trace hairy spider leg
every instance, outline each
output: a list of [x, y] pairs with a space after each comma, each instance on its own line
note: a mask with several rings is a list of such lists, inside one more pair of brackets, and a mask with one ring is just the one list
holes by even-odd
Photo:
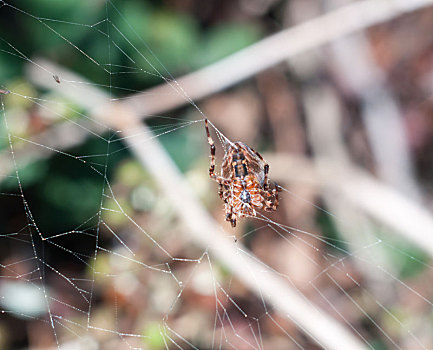
[[264, 201], [266, 205], [264, 209], [267, 211], [273, 211], [277, 209], [279, 204], [279, 198], [278, 194], [281, 190], [280, 186], [276, 185], [275, 184], [275, 189], [271, 190], [270, 191], [269, 184], [268, 174], [269, 172], [269, 166], [264, 160], [260, 153], [251, 148], [250, 148], [259, 158], [261, 160], [264, 162], [264, 174], [263, 189], [265, 194], [264, 198], [273, 198], [273, 201], [271, 200]]
[[209, 174], [212, 179], [216, 180], [219, 184], [219, 194], [220, 198], [224, 199], [223, 196], [224, 191], [223, 190], [223, 186], [226, 186], [226, 180], [221, 177], [217, 176], [215, 173], [215, 153], [216, 151], [213, 139], [212, 138], [209, 130], [207, 117], [205, 120], [205, 128], [209, 145], [210, 145], [211, 153], [211, 162], [209, 170]]
[[[264, 207], [265, 211], [276, 211], [279, 205], [279, 197], [278, 192], [282, 191], [281, 190], [281, 187], [276, 184], [275, 183], [275, 187], [273, 190], [269, 190], [265, 192], [264, 192], [268, 200], [265, 201], [266, 206]], [[271, 200], [268, 199], [271, 198]]]
[[206, 117], [205, 122], [205, 127], [207, 135], [209, 146], [210, 144], [211, 154], [211, 162], [209, 170], [209, 174], [211, 178], [216, 179], [217, 177], [214, 171], [215, 171], [215, 154], [216, 150], [215, 147], [214, 142], [210, 134], [210, 133], [208, 125], [208, 121]]
[[[226, 212], [226, 216], [225, 220], [227, 221], [230, 221], [232, 227], [236, 227], [236, 216], [233, 212], [233, 204], [231, 203], [226, 202], [226, 209], [225, 207], [227, 214]], [[231, 202], [230, 199], [229, 201]]]
[[265, 161], [259, 152], [258, 152], [252, 148], [250, 148], [253, 153], [264, 163], [264, 175], [263, 188], [266, 192], [269, 188], [268, 174], [269, 172], [269, 166]]
[[236, 226], [236, 218], [233, 212], [233, 206], [228, 199], [229, 196], [227, 191], [228, 191], [227, 187], [229, 187], [229, 182], [221, 176], [217, 176], [215, 173], [215, 155], [216, 151], [215, 147], [214, 142], [210, 134], [207, 117], [205, 119], [205, 128], [209, 145], [211, 150], [211, 162], [209, 170], [209, 174], [211, 178], [217, 181], [219, 185], [219, 195], [221, 199], [225, 202], [226, 206], [226, 212], [228, 206], [228, 211], [226, 215], [226, 220], [231, 222], [231, 226], [234, 227]]
[[[263, 188], [265, 191], [268, 190], [269, 186], [268, 181], [269, 165], [266, 163], [265, 162], [264, 169], [264, 179]], [[256, 151], [256, 154], [260, 156], [261, 159], [261, 156]]]
[[220, 198], [224, 200], [225, 203], [226, 201], [226, 199], [224, 195], [223, 187], [222, 183], [219, 183], [219, 191], [218, 193]]

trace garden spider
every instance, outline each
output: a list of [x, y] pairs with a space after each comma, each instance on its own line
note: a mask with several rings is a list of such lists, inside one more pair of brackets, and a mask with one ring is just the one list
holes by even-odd
[[219, 183], [219, 195], [225, 204], [226, 221], [230, 221], [232, 227], [235, 227], [237, 218], [241, 218], [247, 216], [256, 216], [256, 209], [263, 209], [266, 211], [275, 211], [279, 206], [278, 192], [282, 190], [276, 184], [274, 189], [269, 189], [269, 182], [268, 178], [269, 166], [263, 159], [261, 155], [244, 143], [240, 142], [231, 143], [226, 150], [223, 160], [221, 171], [221, 176], [215, 175], [215, 147], [214, 142], [210, 134], [207, 119], [205, 119], [205, 127], [207, 136], [211, 151], [211, 159], [209, 171], [210, 177]]

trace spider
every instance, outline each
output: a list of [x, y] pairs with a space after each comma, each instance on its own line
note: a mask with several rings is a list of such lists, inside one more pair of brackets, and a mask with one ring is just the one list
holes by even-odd
[[225, 152], [222, 165], [220, 177], [215, 174], [215, 146], [208, 127], [208, 120], [205, 118], [205, 127], [211, 154], [211, 159], [209, 171], [209, 176], [219, 184], [219, 195], [225, 204], [226, 221], [230, 222], [232, 227], [236, 226], [237, 218], [241, 218], [247, 216], [256, 216], [256, 209], [263, 209], [266, 211], [275, 211], [279, 206], [278, 192], [282, 190], [277, 184], [272, 191], [269, 187], [269, 182], [268, 178], [269, 166], [263, 159], [261, 155], [243, 142], [239, 142], [231, 143]]

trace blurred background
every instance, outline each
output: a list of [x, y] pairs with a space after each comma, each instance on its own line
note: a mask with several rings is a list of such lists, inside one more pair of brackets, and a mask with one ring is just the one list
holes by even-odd
[[[289, 318], [280, 315], [232, 274], [227, 266], [208, 255], [208, 249], [190, 239], [180, 217], [149, 169], [143, 167], [119, 132], [88, 113], [85, 107], [60, 91], [66, 85], [84, 89], [87, 83], [118, 101], [160, 85], [173, 94], [167, 81], [206, 67], [280, 31], [360, 1], [299, 0], [170, 0], [90, 1], [0, 1], [0, 176], [0, 349], [128, 349], [132, 348], [155, 349], [318, 349], [322, 348]], [[425, 349], [433, 346], [431, 214], [433, 169], [433, 6], [425, 6], [298, 54], [223, 91], [218, 91], [196, 102], [200, 109], [229, 140], [242, 141], [259, 151], [270, 165], [270, 179], [282, 186], [280, 209], [265, 220], [255, 218], [241, 219], [234, 231], [226, 221], [216, 182], [208, 178], [210, 152], [199, 110], [190, 104], [143, 118], [152, 133], [139, 136], [145, 141], [155, 135], [181, 171], [191, 191], [225, 231], [252, 252], [316, 305], [343, 324], [368, 349]], [[54, 88], [41, 87], [29, 78], [29, 66], [44, 71], [37, 61], [41, 57], [81, 76], [78, 82], [47, 74]], [[224, 146], [212, 129], [217, 148], [217, 172], [222, 161]], [[163, 93], [155, 98], [164, 106]]]

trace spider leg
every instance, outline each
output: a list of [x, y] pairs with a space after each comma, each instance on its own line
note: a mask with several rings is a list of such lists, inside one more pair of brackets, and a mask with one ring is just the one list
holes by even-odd
[[269, 166], [266, 162], [264, 165], [264, 180], [263, 187], [265, 191], [269, 189], [268, 176], [269, 170]]
[[275, 184], [275, 188], [272, 190], [268, 189], [267, 191], [264, 191], [266, 198], [264, 202], [265, 204], [264, 210], [267, 211], [276, 211], [279, 205], [279, 197], [278, 193], [281, 191], [281, 187]]
[[229, 188], [229, 183], [227, 180], [220, 176], [216, 176], [215, 179], [215, 181], [217, 181], [219, 185], [219, 191], [218, 193], [220, 198], [225, 202], [227, 202], [227, 198], [228, 198], [230, 194], [228, 190]]
[[224, 200], [225, 202], [224, 194], [223, 185], [220, 181], [219, 186], [219, 191], [218, 193], [220, 198]]
[[219, 195], [221, 199], [225, 202], [227, 202], [227, 200], [230, 196], [230, 193], [228, 189], [226, 184], [224, 183], [220, 183]]
[[230, 194], [228, 188], [230, 184], [228, 180], [221, 176], [217, 176], [215, 173], [215, 154], [216, 150], [215, 147], [214, 142], [210, 134], [207, 117], [205, 120], [205, 128], [208, 141], [210, 147], [211, 155], [211, 159], [209, 171], [209, 176], [213, 179], [218, 182], [219, 186], [219, 191], [218, 193], [220, 198], [225, 202], [226, 208], [226, 220], [231, 222], [232, 227], [236, 227], [236, 218], [233, 213], [233, 209], [232, 205], [228, 203], [228, 198], [229, 200]]
[[208, 121], [206, 117], [205, 122], [205, 127], [209, 145], [210, 145], [211, 155], [211, 161], [209, 171], [209, 176], [214, 179], [216, 179], [215, 170], [215, 147], [214, 142], [210, 134], [209, 128], [208, 125]]
[[272, 190], [274, 198], [272, 205], [272, 209], [276, 211], [279, 205], [279, 197], [278, 193], [281, 191], [281, 187], [275, 184], [275, 188]]
[[226, 221], [230, 221], [232, 227], [236, 227], [236, 216], [233, 212], [233, 206], [230, 204], [226, 202]]
[[253, 153], [264, 163], [264, 170], [263, 168], [264, 174], [263, 188], [266, 192], [269, 188], [268, 174], [269, 172], [269, 166], [265, 161], [259, 152], [251, 148], [250, 148]]

